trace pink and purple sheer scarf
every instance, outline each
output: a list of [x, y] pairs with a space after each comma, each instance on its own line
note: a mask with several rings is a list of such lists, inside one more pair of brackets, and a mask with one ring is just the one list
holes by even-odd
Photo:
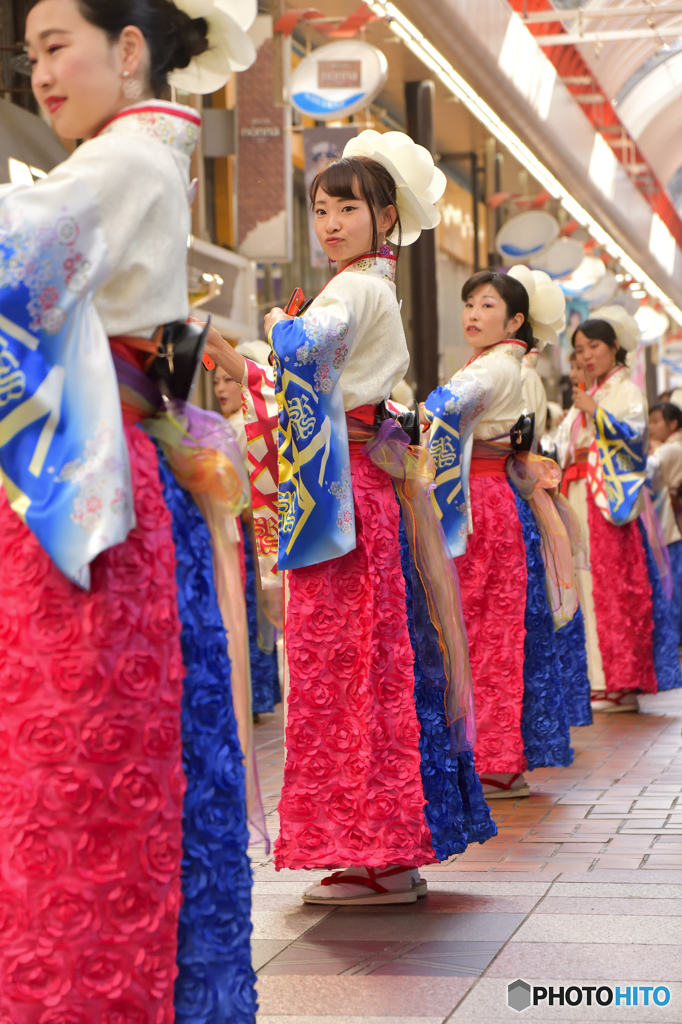
[[[349, 418], [349, 440], [368, 440], [362, 449], [376, 465], [392, 477], [400, 503], [413, 562], [419, 576], [421, 586], [414, 588], [416, 602], [419, 591], [424, 593], [429, 617], [437, 633], [443, 660], [445, 685], [444, 705], [453, 753], [472, 749], [475, 741], [475, 719], [472, 680], [468, 654], [468, 644], [457, 574], [443, 531], [430, 500], [430, 493], [437, 470], [427, 448], [411, 446], [407, 435], [392, 418], [384, 420], [377, 432]], [[440, 688], [442, 678], [439, 674], [430, 679], [431, 684]]]

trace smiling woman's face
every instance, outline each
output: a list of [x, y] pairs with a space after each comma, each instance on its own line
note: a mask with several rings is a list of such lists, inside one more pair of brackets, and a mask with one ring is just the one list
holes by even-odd
[[65, 139], [87, 139], [93, 137], [106, 122], [129, 103], [122, 92], [125, 71], [132, 75], [145, 64], [146, 45], [139, 29], [132, 27], [126, 28], [115, 43], [111, 42], [104, 31], [91, 24], [83, 17], [76, 0], [41, 0], [29, 12], [26, 28], [26, 43], [32, 67], [32, 88], [37, 101], [48, 116], [56, 133]]

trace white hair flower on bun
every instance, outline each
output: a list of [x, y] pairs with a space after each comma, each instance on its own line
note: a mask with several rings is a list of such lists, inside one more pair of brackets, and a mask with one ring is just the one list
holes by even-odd
[[629, 314], [623, 306], [619, 305], [602, 306], [589, 312], [589, 320], [604, 320], [611, 324], [621, 347], [627, 351], [634, 351], [637, 347], [641, 334], [639, 326], [635, 318]]
[[176, 7], [184, 12], [191, 18], [205, 18], [208, 24], [208, 48], [202, 53], [194, 57], [186, 68], [174, 70], [167, 78], [173, 87], [195, 94], [208, 94], [216, 91], [226, 84], [233, 72], [243, 71], [252, 65], [256, 58], [256, 50], [253, 42], [247, 33], [257, 14], [256, 0], [173, 0]]
[[529, 320], [535, 338], [541, 349], [546, 344], [553, 344], [557, 342], [558, 336], [565, 328], [565, 297], [560, 287], [544, 271], [531, 271], [526, 265], [517, 265], [509, 269], [508, 274], [523, 285], [529, 296]]
[[[402, 228], [402, 245], [409, 245], [416, 241], [422, 230], [435, 228], [441, 220], [440, 213], [434, 204], [442, 197], [446, 184], [446, 178], [443, 172], [435, 166], [432, 156], [427, 149], [414, 143], [410, 137], [401, 132], [380, 133], [374, 130], [365, 130], [347, 143], [343, 153], [344, 158], [366, 158], [374, 160], [386, 168], [394, 178], [397, 188], [397, 206]], [[388, 235], [388, 240], [398, 242], [398, 226]]]

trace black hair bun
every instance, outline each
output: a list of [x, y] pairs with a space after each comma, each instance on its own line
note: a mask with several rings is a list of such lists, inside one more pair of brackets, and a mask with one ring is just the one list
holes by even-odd
[[171, 3], [174, 13], [169, 26], [169, 44], [166, 56], [164, 71], [168, 74], [175, 70], [186, 68], [193, 58], [208, 50], [208, 21], [204, 18], [191, 18], [184, 12]]

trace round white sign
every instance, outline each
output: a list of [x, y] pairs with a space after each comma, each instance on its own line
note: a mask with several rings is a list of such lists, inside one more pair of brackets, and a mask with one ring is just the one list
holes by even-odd
[[290, 91], [292, 105], [301, 113], [319, 120], [325, 121], [347, 116], [368, 105], [381, 90], [386, 81], [388, 73], [388, 63], [383, 53], [375, 47], [367, 43], [353, 40], [344, 40], [323, 46], [315, 50], [293, 70]]

